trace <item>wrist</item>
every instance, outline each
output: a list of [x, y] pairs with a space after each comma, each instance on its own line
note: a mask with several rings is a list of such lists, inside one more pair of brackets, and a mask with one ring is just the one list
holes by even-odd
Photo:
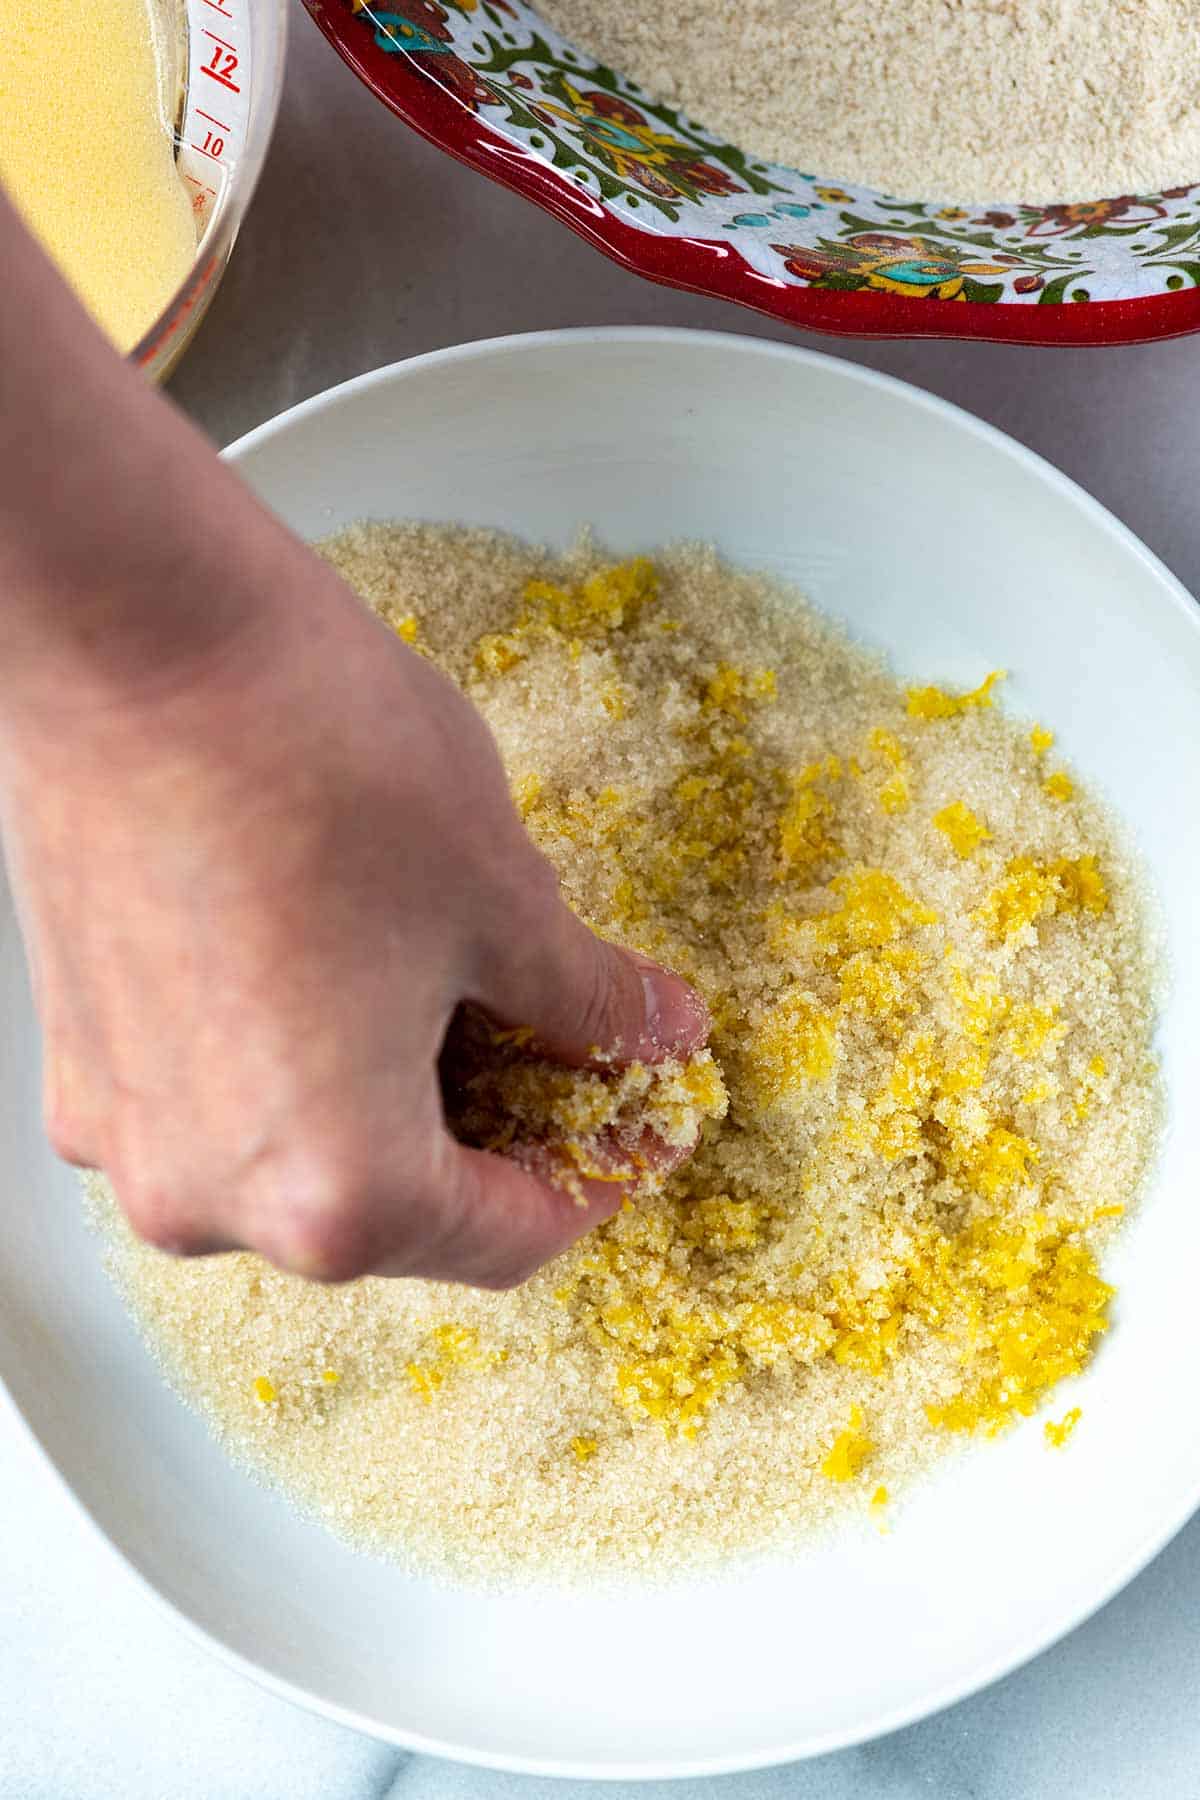
[[[48, 718], [118, 705], [184, 677], [239, 631], [280, 560], [279, 539], [291, 540], [214, 455], [210, 444], [107, 345], [32, 239], [21, 229], [0, 193], [0, 567], [0, 732]], [[28, 333], [29, 316], [38, 318], [39, 331]]]
[[[231, 480], [231, 493], [212, 496], [222, 507], [219, 527], [208, 532], [192, 508], [108, 517], [85, 540], [43, 550], [36, 543], [5, 547], [0, 590], [21, 592], [21, 606], [0, 609], [0, 737], [77, 731], [86, 724], [161, 710], [162, 703], [221, 678], [222, 668], [275, 628], [280, 585], [292, 556], [306, 553]], [[226, 474], [210, 455], [205, 458], [204, 475]]]

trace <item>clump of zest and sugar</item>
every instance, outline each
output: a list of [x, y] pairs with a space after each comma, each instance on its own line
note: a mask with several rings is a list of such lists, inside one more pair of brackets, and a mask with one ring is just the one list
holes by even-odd
[[843, 852], [831, 833], [836, 817], [834, 785], [842, 779], [842, 768], [838, 758], [826, 757], [810, 764], [789, 778], [790, 791], [779, 813], [777, 880], [793, 880], [842, 857]]
[[[491, 1580], [546, 1566], [561, 1575], [612, 1567], [657, 1572], [803, 1533], [842, 1511], [868, 1517], [950, 1445], [992, 1434], [1048, 1404], [1057, 1383], [1087, 1366], [1110, 1321], [1103, 1248], [1135, 1202], [1157, 1128], [1157, 1085], [1150, 1052], [1153, 965], [1136, 877], [1111, 825], [1082, 789], [1047, 793], [1049, 734], [1006, 720], [991, 676], [967, 694], [904, 688], [789, 592], [694, 549], [616, 563], [586, 545], [555, 559], [493, 534], [369, 526], [341, 536], [325, 553], [389, 623], [420, 619], [419, 647], [466, 689], [496, 735], [524, 826], [557, 869], [565, 899], [593, 929], [690, 977], [715, 1021], [708, 1052], [687, 1063], [561, 1069], [543, 1058], [529, 1026], [460, 1017], [443, 1062], [446, 1116], [464, 1140], [554, 1171], [564, 1205], [619, 1190], [624, 1203], [557, 1262], [511, 1294], [382, 1279], [329, 1288], [297, 1282], [248, 1256], [182, 1263], [141, 1247], [117, 1226], [116, 1268], [153, 1342], [232, 1445], [349, 1537], [422, 1564]], [[648, 1151], [662, 1143], [696, 1152], [668, 1178]], [[268, 1369], [277, 1404], [260, 1400], [253, 1384]]]
[[[565, 643], [569, 657], [578, 660], [585, 644], [598, 642], [634, 623], [640, 613], [657, 599], [657, 572], [646, 558], [637, 558], [625, 564], [599, 569], [577, 582], [562, 583], [534, 578], [524, 582], [519, 613], [507, 631], [482, 634], [474, 647], [475, 671], [484, 676], [504, 675], [528, 657], [537, 645], [548, 640]], [[607, 712], [612, 712], [612, 705], [601, 698]]]
[[617, 1185], [645, 1196], [662, 1184], [654, 1159], [654, 1144], [673, 1150], [689, 1148], [697, 1141], [704, 1121], [724, 1118], [728, 1102], [724, 1081], [710, 1051], [700, 1051], [684, 1063], [674, 1058], [655, 1064], [633, 1061], [592, 1070], [570, 1069], [534, 1052], [529, 1027], [498, 1029], [474, 1009], [463, 1009], [454, 1023], [441, 1059], [446, 1118], [454, 1135], [464, 1144], [530, 1161], [581, 1205], [587, 1205], [586, 1182]]
[[481, 1344], [479, 1331], [474, 1327], [451, 1321], [433, 1327], [421, 1349], [421, 1359], [408, 1362], [405, 1371], [411, 1388], [422, 1401], [430, 1402], [452, 1372], [461, 1369], [486, 1369], [504, 1361], [508, 1353], [503, 1349], [487, 1349]]
[[983, 821], [960, 800], [949, 804], [933, 815], [932, 824], [948, 841], [955, 854], [961, 859], [966, 860], [975, 854], [981, 844], [990, 841], [991, 835]]
[[786, 1104], [801, 1094], [808, 1083], [825, 1081], [834, 1069], [837, 1053], [837, 1024], [835, 1015], [816, 1002], [812, 995], [797, 987], [789, 990], [763, 1013], [749, 1036], [747, 1055], [751, 1080], [760, 1105], [767, 1109]]
[[1094, 854], [1071, 858], [1038, 859], [1028, 856], [1016, 856], [1007, 863], [1004, 880], [986, 896], [977, 913], [978, 920], [990, 937], [1001, 940], [1011, 938], [1029, 929], [1041, 918], [1057, 913], [1083, 910], [1099, 917], [1109, 904], [1107, 890]]
[[936, 686], [912, 687], [907, 692], [907, 713], [912, 718], [926, 720], [945, 720], [959, 717], [973, 709], [991, 707], [994, 702], [994, 688], [1004, 677], [1005, 671], [997, 670], [989, 674], [976, 689], [960, 694], [954, 695]]
[[842, 1483], [853, 1481], [861, 1474], [864, 1466], [870, 1459], [875, 1444], [863, 1429], [864, 1417], [862, 1406], [855, 1404], [851, 1409], [848, 1424], [835, 1438], [821, 1466], [821, 1473], [831, 1481]]

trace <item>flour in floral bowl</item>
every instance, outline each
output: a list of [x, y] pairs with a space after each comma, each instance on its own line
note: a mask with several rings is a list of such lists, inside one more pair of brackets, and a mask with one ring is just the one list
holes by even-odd
[[1200, 4], [1193, 0], [1088, 0], [955, 0], [739, 0], [539, 0], [550, 24], [655, 97], [682, 109], [755, 155], [917, 200], [986, 205], [1000, 194], [1048, 205], [1156, 191], [1193, 182], [1200, 173], [1200, 113], [1193, 100], [1200, 73]]

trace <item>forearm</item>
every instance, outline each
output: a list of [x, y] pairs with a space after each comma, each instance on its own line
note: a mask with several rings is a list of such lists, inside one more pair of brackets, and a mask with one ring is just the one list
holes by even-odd
[[0, 538], [0, 726], [19, 728], [21, 721], [170, 680], [173, 668], [194, 662], [253, 626], [254, 596], [279, 579], [279, 557], [290, 553], [291, 541], [214, 455], [206, 440], [109, 347], [0, 193]]

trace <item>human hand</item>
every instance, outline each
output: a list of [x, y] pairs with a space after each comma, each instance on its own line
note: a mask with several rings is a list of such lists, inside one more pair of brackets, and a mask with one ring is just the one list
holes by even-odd
[[563, 904], [552, 872], [519, 826], [490, 734], [459, 692], [369, 615], [331, 570], [266, 512], [192, 428], [111, 351], [0, 195], [0, 764], [0, 819], [44, 1030], [46, 1124], [61, 1155], [106, 1170], [135, 1227], [153, 1242], [184, 1253], [245, 1245], [300, 1273], [337, 1279], [376, 1270], [498, 1285], [516, 1282], [617, 1207], [620, 1186], [586, 1181], [587, 1208], [526, 1169], [454, 1143], [443, 1125], [436, 1063], [447, 1025], [459, 1002], [473, 1001], [503, 1025], [530, 1025], [547, 1053], [582, 1061], [593, 1044], [651, 1062], [701, 1043], [708, 1018], [685, 984], [600, 944]]
[[699, 1047], [708, 1026], [702, 1005], [684, 983], [601, 942], [565, 907], [552, 869], [523, 833], [486, 725], [451, 683], [371, 617], [319, 558], [247, 503], [213, 565], [180, 570], [175, 595], [237, 585], [240, 571], [272, 571], [243, 597], [249, 626], [178, 656], [167, 679], [145, 676], [84, 700], [68, 724], [59, 707], [7, 734], [1, 762], [5, 835], [45, 1034], [45, 1109], [53, 1145], [68, 1160], [104, 1168], [136, 1230], [162, 1248], [191, 1253], [244, 1245], [305, 1276], [340, 1279], [370, 1272], [430, 1275], [488, 1286], [513, 1284], [617, 1208], [622, 1190], [611, 1182], [586, 1183], [588, 1206], [516, 1163], [455, 1144], [444, 1126], [436, 1063], [452, 1013], [469, 1000], [503, 1026], [529, 1025], [546, 1053], [581, 1064], [595, 1045], [649, 1062]]

